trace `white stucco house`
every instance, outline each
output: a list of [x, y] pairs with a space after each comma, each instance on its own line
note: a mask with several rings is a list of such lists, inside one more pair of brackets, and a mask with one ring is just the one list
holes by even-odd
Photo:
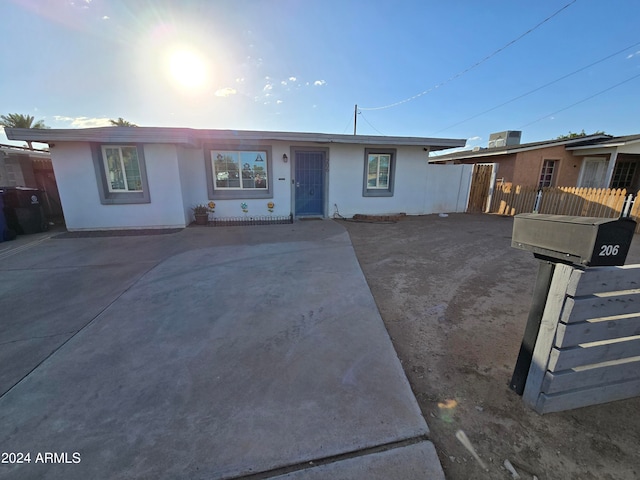
[[465, 210], [469, 189], [471, 165], [428, 165], [428, 154], [432, 151], [464, 146], [466, 140], [456, 139], [351, 135], [285, 132], [217, 130], [145, 127], [104, 127], [85, 129], [4, 129], [9, 139], [48, 143], [68, 230], [89, 230], [185, 227], [193, 221], [192, 206], [215, 202], [214, 218], [263, 217], [332, 217], [337, 212], [346, 217], [356, 214], [387, 214], [403, 212], [409, 215], [461, 211]]

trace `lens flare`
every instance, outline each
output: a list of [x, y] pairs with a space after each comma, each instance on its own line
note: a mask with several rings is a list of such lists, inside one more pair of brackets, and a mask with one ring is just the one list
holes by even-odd
[[184, 49], [178, 49], [171, 52], [169, 56], [169, 72], [172, 79], [181, 87], [192, 89], [202, 87], [207, 81], [208, 73], [207, 62], [198, 54], [192, 50]]

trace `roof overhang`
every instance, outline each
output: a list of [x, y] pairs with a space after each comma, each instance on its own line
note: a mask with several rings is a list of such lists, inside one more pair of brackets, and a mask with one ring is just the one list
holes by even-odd
[[567, 150], [576, 151], [580, 154], [595, 154], [610, 153], [619, 148], [640, 143], [640, 138], [634, 138], [630, 139], [614, 139], [609, 142], [604, 142], [593, 145], [584, 145], [571, 147], [567, 147]]
[[33, 149], [17, 146], [10, 145], [0, 144], [0, 152], [6, 155], [21, 155], [28, 156], [32, 158], [37, 158], [50, 159], [50, 152], [45, 150]]
[[579, 147], [569, 147], [570, 144], [591, 141], [597, 141], [603, 139], [607, 139], [612, 138], [608, 135], [600, 134], [585, 137], [578, 137], [569, 139], [553, 140], [545, 142], [539, 142], [501, 147], [482, 149], [476, 152], [472, 151], [457, 152], [434, 157], [428, 161], [432, 163], [456, 160], [463, 160], [486, 157], [491, 157], [501, 155], [506, 155], [552, 147], [563, 146], [568, 150]]
[[180, 128], [150, 127], [102, 127], [83, 129], [30, 129], [4, 128], [8, 139], [31, 141], [44, 143], [67, 142], [103, 142], [116, 143], [120, 142], [178, 144], [197, 148], [203, 144], [211, 142], [268, 141], [306, 142], [324, 144], [336, 143], [341, 144], [381, 145], [396, 146], [420, 146], [432, 151], [461, 147], [467, 143], [464, 139], [384, 136], [354, 135], [293, 132], [248, 131], [238, 130], [215, 130]]

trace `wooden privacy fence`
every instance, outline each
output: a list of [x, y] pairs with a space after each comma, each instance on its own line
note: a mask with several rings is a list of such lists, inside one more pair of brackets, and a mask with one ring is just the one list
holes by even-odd
[[[507, 185], [496, 186], [492, 199], [489, 213], [497, 213], [503, 215], [511, 215], [534, 212], [538, 192], [542, 192], [537, 213], [577, 216], [608, 218], [616, 218], [620, 216], [623, 210], [625, 202], [629, 195], [625, 189], [602, 189], [567, 187], [548, 187], [540, 189], [533, 186]], [[629, 214], [639, 224], [635, 232], [640, 232], [640, 200], [636, 200]], [[637, 199], [640, 192], [635, 195]]]
[[631, 265], [620, 267], [601, 267], [584, 270], [559, 263], [555, 269], [536, 342], [523, 396], [525, 403], [542, 414], [628, 398], [640, 395], [640, 265]]

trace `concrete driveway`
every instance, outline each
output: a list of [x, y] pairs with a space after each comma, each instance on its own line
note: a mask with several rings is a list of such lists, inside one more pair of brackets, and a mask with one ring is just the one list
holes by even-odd
[[0, 244], [0, 450], [0, 478], [40, 479], [135, 478], [291, 478], [444, 479], [424, 421], [343, 227], [331, 220], [257, 227], [191, 228], [170, 234], [76, 238], [46, 233]]

